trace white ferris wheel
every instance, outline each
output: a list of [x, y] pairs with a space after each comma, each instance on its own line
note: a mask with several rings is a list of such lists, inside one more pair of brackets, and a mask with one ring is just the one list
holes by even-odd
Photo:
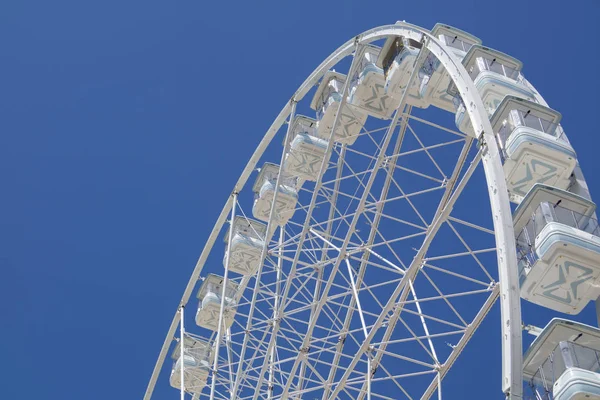
[[[478, 37], [440, 23], [431, 30], [400, 22], [368, 30], [342, 45], [320, 64], [289, 99], [256, 149], [235, 185], [204, 247], [174, 317], [147, 388], [145, 399], [150, 399], [157, 384], [174, 386], [182, 399], [415, 399], [442, 398], [442, 382], [494, 304], [500, 302], [501, 343], [490, 343], [502, 351], [501, 389], [509, 399], [600, 399], [600, 329], [566, 319], [600, 296], [600, 235], [592, 201], [574, 152], [560, 124], [561, 114], [551, 108], [521, 72], [522, 63], [505, 53], [484, 46]], [[556, 317], [544, 329], [523, 325], [521, 300], [555, 311]], [[537, 336], [529, 349], [523, 349], [522, 332]]]

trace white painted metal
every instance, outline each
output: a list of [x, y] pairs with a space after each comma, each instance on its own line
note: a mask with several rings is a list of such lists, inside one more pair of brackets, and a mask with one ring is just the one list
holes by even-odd
[[[316, 203], [317, 194], [322, 183], [322, 179], [326, 165], [326, 161], [331, 153], [337, 128], [342, 120], [342, 114], [347, 101], [347, 94], [349, 93], [350, 81], [346, 79], [342, 91], [343, 95], [338, 108], [335, 113], [328, 140], [328, 147], [320, 168], [319, 176], [315, 185], [315, 188], [307, 214], [303, 229], [299, 241], [298, 248], [301, 248], [308, 230], [311, 215]], [[290, 287], [287, 285], [282, 296], [281, 303], [276, 315], [275, 320], [277, 322], [281, 315], [282, 310], [288, 296]], [[357, 61], [360, 55], [360, 48], [355, 46], [355, 56], [350, 67], [349, 75], [354, 75], [358, 64]], [[294, 375], [299, 363], [308, 344], [304, 341], [300, 348], [300, 353], [294, 364], [293, 371], [290, 375]], [[273, 332], [268, 347], [269, 351], [274, 345], [274, 340], [280, 325], [274, 325]], [[301, 252], [296, 252], [291, 270], [289, 276], [294, 276], [296, 272], [295, 268]], [[265, 369], [264, 364], [261, 370], [257, 387], [260, 388], [264, 375]], [[289, 390], [292, 380], [288, 380], [283, 393], [282, 399]], [[253, 398], [253, 400], [257, 399], [259, 393], [259, 389], [257, 389]], [[338, 258], [343, 257], [341, 249]], [[338, 264], [334, 267], [337, 271]]]
[[233, 193], [233, 199], [231, 211], [230, 224], [228, 242], [227, 254], [225, 266], [225, 270], [223, 279], [222, 288], [220, 310], [218, 323], [217, 334], [214, 343], [214, 359], [212, 367], [212, 379], [210, 393], [210, 399], [213, 400], [215, 395], [215, 390], [218, 371], [218, 367], [219, 353], [221, 345], [221, 337], [223, 326], [223, 314], [225, 306], [225, 300], [227, 292], [228, 270], [229, 260], [231, 256], [231, 243], [232, 245], [234, 231], [233, 226], [235, 220], [236, 214], [235, 215], [238, 195], [237, 193]]
[[181, 361], [180, 378], [180, 394], [181, 400], [185, 400], [185, 385], [184, 374], [185, 364], [184, 360], [185, 342], [184, 318], [184, 311], [185, 305], [181, 305], [179, 310], [180, 316], [180, 357]]
[[[349, 167], [343, 157], [347, 154], [359, 155], [360, 149], [337, 145], [329, 138], [327, 154], [338, 153], [338, 170], [336, 185], [333, 190], [322, 182], [326, 164], [322, 163], [309, 206], [300, 210], [307, 215], [303, 225], [292, 220], [280, 232], [280, 244], [271, 257], [277, 256], [276, 286], [260, 285], [261, 277], [276, 273], [265, 269], [263, 263], [256, 278], [251, 298], [244, 298], [250, 311], [237, 317], [247, 322], [245, 332], [226, 334], [228, 343], [242, 343], [241, 351], [232, 351], [228, 345], [228, 369], [235, 380], [228, 396], [232, 399], [248, 387], [256, 387], [253, 398], [260, 397], [267, 370], [269, 389], [279, 378], [283, 390], [281, 398], [302, 396], [324, 381], [324, 398], [334, 398], [342, 392], [351, 397], [371, 396], [372, 385], [380, 380], [370, 372], [377, 368], [385, 372], [385, 365], [378, 365], [382, 356], [413, 358], [387, 352], [384, 347], [391, 344], [391, 332], [397, 322], [403, 323], [400, 314], [412, 312], [406, 306], [414, 303], [425, 334], [410, 337], [437, 359], [432, 340], [442, 335], [429, 332], [427, 319], [435, 318], [421, 308], [427, 302], [438, 299], [448, 302], [452, 295], [439, 292], [439, 296], [417, 296], [412, 284], [420, 270], [433, 263], [459, 255], [427, 257], [427, 250], [441, 225], [450, 221], [467, 226], [471, 223], [450, 216], [453, 204], [458, 198], [480, 157], [485, 171], [492, 212], [498, 260], [499, 282], [485, 289], [490, 295], [471, 324], [455, 324], [453, 329], [463, 335], [443, 365], [423, 363], [432, 366], [433, 380], [423, 397], [428, 398], [435, 390], [495, 301], [500, 296], [503, 344], [503, 372], [502, 389], [513, 399], [521, 398], [521, 324], [513, 229], [506, 185], [499, 153], [487, 113], [474, 85], [463, 66], [439, 40], [420, 28], [404, 23], [372, 29], [343, 45], [320, 65], [301, 86], [281, 112], [261, 142], [234, 188], [233, 193], [241, 191], [267, 146], [288, 116], [291, 124], [294, 118], [296, 105], [325, 72], [353, 51], [360, 56], [360, 46], [398, 34], [419, 42], [425, 37], [425, 48], [438, 58], [462, 96], [473, 129], [469, 144], [475, 138], [480, 141], [481, 151], [459, 183], [460, 171], [448, 178], [429, 177], [442, 183], [444, 195], [432, 224], [411, 222], [425, 240], [409, 267], [381, 255], [373, 243], [355, 243], [352, 235], [359, 217], [373, 214], [370, 237], [379, 238], [378, 220], [389, 217], [383, 213], [382, 205], [391, 201], [386, 192], [379, 202], [369, 194], [377, 170], [382, 166], [393, 171], [400, 153], [398, 148], [391, 159], [385, 152], [397, 122], [402, 119], [401, 135], [405, 135], [409, 113], [397, 112], [382, 143], [373, 142], [379, 153], [370, 156], [372, 164], [368, 169], [349, 175], [360, 181], [362, 195], [354, 196], [339, 189], [337, 183], [344, 178], [338, 172]], [[367, 334], [350, 366], [344, 366], [344, 378], [320, 376], [319, 371], [307, 361], [308, 345], [324, 339], [311, 337], [314, 329], [326, 330], [334, 338], [353, 340], [355, 334], [331, 308], [339, 303], [349, 316], [353, 314], [356, 305], [361, 321], [361, 333]], [[364, 285], [360, 271], [355, 280], [352, 270], [355, 260], [361, 272], [367, 265], [390, 269], [402, 275], [393, 294], [374, 324], [366, 321], [376, 316], [362, 307], [357, 299], [377, 289], [375, 285]], [[320, 282], [314, 292], [314, 304], [307, 304], [306, 311], [312, 314], [304, 332], [298, 332], [299, 326], [283, 325], [280, 318], [293, 320], [294, 314], [284, 312], [289, 305], [302, 300], [302, 287], [291, 286], [302, 277]], [[233, 194], [228, 200], [207, 242], [185, 291], [180, 306], [186, 304], [215, 241], [235, 200]], [[349, 307], [344, 304], [339, 285], [308, 269], [314, 266], [327, 267], [333, 277], [341, 262], [345, 262], [349, 272], [350, 286], [354, 299]], [[272, 317], [256, 314], [271, 325], [263, 329], [264, 336], [252, 339], [253, 355], [248, 354], [251, 331], [261, 324], [253, 315], [264, 293], [276, 299]], [[149, 399], [177, 326], [184, 321], [178, 311], [173, 321], [148, 386], [145, 399]], [[300, 258], [299, 251], [292, 257], [287, 248], [303, 249], [303, 243], [311, 243], [313, 250], [323, 254], [311, 264]], [[393, 316], [387, 321], [386, 334], [371, 358], [371, 348], [375, 334], [385, 321], [381, 316], [390, 312]], [[311, 219], [312, 211], [321, 204], [332, 204], [329, 220], [320, 223]], [[354, 387], [357, 378], [350, 378], [350, 370], [366, 363], [366, 379], [359, 382], [365, 386], [359, 390]], [[339, 241], [331, 227], [335, 219], [351, 221], [344, 238]], [[352, 210], [335, 210], [336, 198], [350, 198], [359, 204]], [[277, 348], [298, 352], [293, 360], [278, 359]], [[381, 239], [374, 243], [391, 253], [394, 241]], [[285, 335], [289, 332], [304, 339], [300, 343], [285, 342]], [[265, 260], [273, 228], [269, 227], [261, 260]], [[335, 326], [321, 327], [318, 318], [326, 314]], [[419, 190], [394, 197], [410, 201], [411, 197], [429, 190]], [[224, 394], [216, 395], [214, 374], [210, 398], [225, 398]], [[343, 108], [348, 92], [348, 81], [344, 89], [339, 109]], [[476, 259], [482, 251], [468, 248], [467, 255]], [[316, 196], [321, 190], [331, 196], [324, 203]], [[435, 161], [429, 152], [434, 148], [421, 144], [422, 152]], [[288, 361], [294, 366], [283, 375], [280, 367]], [[465, 145], [459, 164], [464, 163], [470, 146]], [[341, 357], [343, 344], [331, 350], [336, 357]], [[283, 272], [281, 262], [291, 262], [291, 270]], [[240, 283], [243, 292], [251, 278], [245, 278]], [[267, 360], [255, 371], [254, 360]], [[388, 377], [396, 386], [401, 374]], [[338, 252], [337, 260], [327, 254], [334, 250]], [[292, 389], [294, 376], [299, 376], [297, 387]], [[401, 376], [418, 376], [424, 372], [413, 372]], [[385, 185], [397, 185], [392, 176]], [[331, 136], [340, 117], [336, 114]], [[359, 359], [364, 352], [370, 354], [364, 361]], [[324, 361], [333, 371], [335, 363]], [[217, 367], [218, 354], [214, 359], [213, 370]], [[491, 230], [470, 224], [484, 232]], [[268, 388], [268, 398], [276, 398]], [[316, 245], [313, 241], [320, 236], [322, 240]], [[279, 285], [286, 281], [282, 294]], [[414, 300], [407, 299], [412, 289]], [[334, 378], [337, 386], [330, 392]], [[237, 374], [231, 371], [237, 362]], [[295, 308], [294, 313], [300, 313], [303, 308]], [[272, 207], [269, 223], [274, 219]], [[348, 76], [352, 76], [354, 61]], [[409, 126], [409, 132], [419, 139]], [[244, 379], [254, 373], [252, 380]], [[304, 390], [302, 382], [310, 385]], [[463, 276], [473, 282], [477, 279]], [[218, 337], [215, 347], [221, 345]], [[366, 254], [374, 255], [373, 261]], [[279, 333], [283, 341], [277, 341]]]
[[[267, 254], [267, 249], [272, 233], [277, 200], [279, 193], [278, 189], [282, 182], [283, 168], [280, 168], [278, 173], [268, 221], [267, 226], [265, 242], [261, 256], [261, 261], [255, 286], [252, 296], [252, 301], [246, 327], [247, 333], [252, 326], [252, 317], [255, 310], [255, 305], [257, 297], [263, 265]], [[235, 398], [243, 371], [244, 357], [249, 338], [249, 335], [245, 335], [240, 355], [240, 360], [238, 367], [234, 384], [231, 395], [232, 399]], [[282, 166], [287, 152], [289, 149], [289, 138], [293, 121], [295, 116], [297, 102], [292, 100], [291, 108], [289, 116], [289, 122], [285, 138], [285, 147], [281, 157], [281, 161], [279, 165]], [[268, 364], [264, 363], [265, 367]]]

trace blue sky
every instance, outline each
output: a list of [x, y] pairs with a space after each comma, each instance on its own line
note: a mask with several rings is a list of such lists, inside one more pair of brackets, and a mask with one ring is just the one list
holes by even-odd
[[[563, 125], [579, 157], [593, 196], [600, 195], [600, 176], [596, 174], [600, 80], [597, 76], [600, 5], [597, 1], [536, 1], [318, 2], [314, 1], [228, 2], [176, 1], [87, 2], [59, 0], [48, 2], [23, 0], [0, 5], [0, 80], [0, 124], [3, 140], [0, 152], [0, 181], [3, 185], [0, 231], [0, 315], [4, 323], [0, 335], [1, 373], [0, 398], [141, 398], [184, 286], [216, 218], [233, 185], [269, 124], [305, 77], [336, 47], [361, 31], [401, 19], [428, 28], [442, 21], [477, 35], [487, 46], [499, 49], [523, 61], [525, 74], [552, 106], [563, 114]], [[496, 308], [459, 363], [469, 374], [452, 373], [444, 387], [447, 398], [474, 397], [499, 398], [498, 360], [486, 352], [499, 344], [498, 312]], [[589, 307], [578, 318], [594, 324], [593, 309]], [[177, 394], [165, 388], [160, 397]], [[549, 313], [531, 319], [547, 320]]]

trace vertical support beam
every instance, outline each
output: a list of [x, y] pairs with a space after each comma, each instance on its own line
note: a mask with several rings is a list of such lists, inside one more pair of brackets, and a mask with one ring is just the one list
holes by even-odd
[[371, 387], [372, 371], [372, 367], [371, 363], [372, 363], [371, 359], [372, 359], [370, 352], [368, 355], [367, 366], [367, 400], [371, 400]]
[[227, 354], [228, 360], [229, 380], [230, 390], [233, 390], [233, 375], [232, 361], [231, 340], [231, 332], [229, 327], [226, 332], [226, 338]]
[[437, 389], [438, 393], [438, 400], [442, 400], [442, 392], [441, 379], [441, 375], [440, 371], [438, 371], [437, 376], [438, 385]]
[[218, 366], [218, 361], [223, 323], [223, 316], [225, 303], [225, 299], [228, 280], [228, 273], [231, 254], [231, 246], [233, 238], [233, 227], [235, 216], [238, 194], [234, 192], [233, 195], [229, 230], [226, 256], [225, 269], [221, 293], [220, 309], [219, 313], [217, 333], [214, 344], [215, 351], [212, 369], [212, 378], [210, 394], [210, 400], [214, 400]]
[[427, 338], [430, 349], [436, 365], [439, 365], [439, 361], [430, 335], [429, 330], [427, 325], [415, 290], [413, 284], [413, 280], [409, 280], [408, 282], [410, 289], [410, 291], [415, 301], [415, 303], [421, 322], [424, 331]]
[[184, 320], [184, 305], [181, 305], [179, 312], [180, 312], [180, 363], [180, 394], [181, 400], [185, 400], [185, 393], [184, 372], [185, 365], [184, 354], [185, 339]]
[[[278, 249], [279, 258], [277, 262], [276, 282], [275, 287], [275, 294], [273, 310], [273, 318], [276, 318], [276, 312], [278, 305], [281, 283], [280, 284], [283, 262], [282, 256], [283, 254], [283, 247], [285, 232], [284, 228], [280, 228], [280, 233], [278, 245], [279, 251]], [[274, 380], [275, 347], [273, 347], [269, 354], [269, 368], [268, 391], [267, 400], [273, 400]]]
[[[366, 338], [368, 336], [368, 332], [365, 321], [363, 313], [361, 304], [359, 298], [358, 289], [357, 289], [351, 266], [347, 255], [346, 253], [345, 261], [347, 268], [350, 281], [355, 300], [356, 305], [359, 313], [359, 316], [365, 337]], [[369, 360], [370, 363], [370, 357]]]

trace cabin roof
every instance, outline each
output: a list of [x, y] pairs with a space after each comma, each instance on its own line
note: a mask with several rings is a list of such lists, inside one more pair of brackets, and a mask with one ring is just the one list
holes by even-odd
[[523, 370], [524, 378], [531, 379], [536, 373], [538, 369], [554, 350], [560, 342], [565, 341], [571, 342], [600, 351], [600, 329], [577, 322], [559, 318], [556, 318], [551, 320], [534, 341], [524, 355]]

